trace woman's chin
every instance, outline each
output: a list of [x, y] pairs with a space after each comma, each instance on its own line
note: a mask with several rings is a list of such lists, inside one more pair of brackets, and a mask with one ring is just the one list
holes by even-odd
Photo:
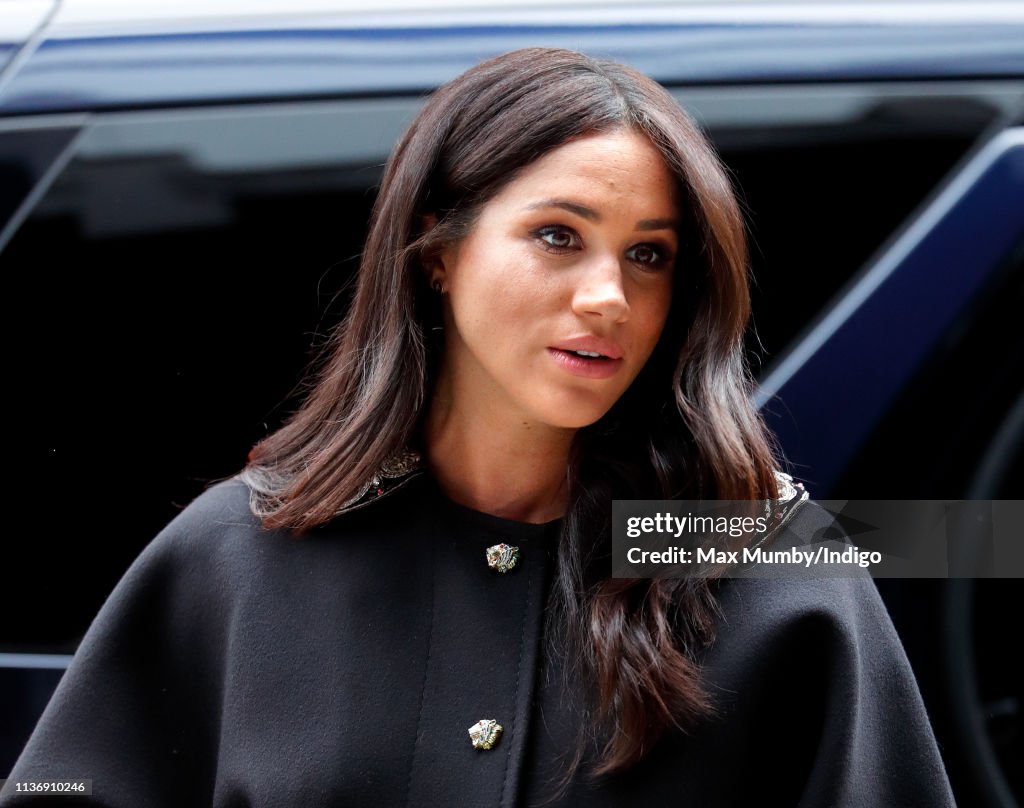
[[543, 412], [537, 412], [538, 420], [554, 428], [567, 429], [580, 429], [592, 425], [601, 419], [611, 409], [611, 404], [598, 406], [594, 406], [593, 402], [582, 403], [578, 401], [566, 402], [561, 406], [551, 406], [545, 407]]

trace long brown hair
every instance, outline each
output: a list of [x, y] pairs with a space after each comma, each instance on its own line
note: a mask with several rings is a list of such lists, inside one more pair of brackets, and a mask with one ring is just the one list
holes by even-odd
[[[528, 164], [575, 137], [629, 128], [648, 136], [677, 178], [683, 218], [670, 318], [652, 357], [629, 389], [601, 420], [578, 431], [569, 463], [570, 503], [562, 529], [552, 597], [552, 648], [567, 649], [566, 677], [590, 683], [579, 747], [562, 785], [581, 764], [583, 747], [597, 740], [602, 746], [591, 772], [595, 776], [623, 770], [642, 758], [669, 726], [685, 728], [714, 708], [700, 680], [696, 655], [712, 641], [716, 606], [712, 580], [613, 580], [606, 576], [611, 499], [776, 499], [773, 445], [750, 398], [753, 384], [744, 359], [743, 338], [749, 317], [748, 258], [743, 221], [727, 173], [705, 136], [662, 86], [630, 67], [561, 49], [531, 48], [507, 53], [479, 64], [436, 91], [397, 144], [389, 160], [375, 205], [350, 310], [325, 347], [324, 360], [311, 371], [306, 399], [285, 425], [254, 447], [242, 476], [254, 491], [253, 508], [267, 527], [310, 528], [328, 521], [391, 454], [415, 443], [435, 377], [438, 350], [429, 337], [437, 312], [422, 268], [431, 255], [468, 234], [481, 208]], [[422, 224], [431, 213], [438, 223], [424, 234]]]

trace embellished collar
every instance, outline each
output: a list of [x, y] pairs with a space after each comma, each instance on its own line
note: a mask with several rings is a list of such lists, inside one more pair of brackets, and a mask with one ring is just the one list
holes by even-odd
[[792, 476], [776, 469], [774, 473], [779, 491], [779, 499], [775, 502], [788, 502], [796, 497], [800, 502], [808, 499], [809, 495], [805, 488], [803, 483], [794, 481]]
[[343, 503], [335, 512], [338, 515], [362, 508], [403, 487], [410, 481], [425, 472], [422, 455], [414, 450], [403, 448], [388, 457], [378, 470], [362, 484], [355, 494]]
[[[409, 482], [424, 473], [426, 469], [422, 454], [409, 448], [402, 448], [391, 455], [369, 479], [363, 483], [357, 491], [335, 511], [338, 515], [362, 508], [402, 488]], [[795, 482], [790, 474], [775, 470], [779, 498], [766, 501], [766, 514], [773, 526], [768, 536], [774, 535], [791, 517], [801, 503], [809, 499], [809, 495], [802, 483]]]
[[801, 504], [809, 499], [809, 494], [802, 483], [793, 481], [792, 476], [779, 470], [774, 470], [778, 491], [778, 498], [766, 501], [765, 514], [771, 527], [764, 537], [753, 546], [764, 544], [778, 534], [781, 530], [790, 520]]

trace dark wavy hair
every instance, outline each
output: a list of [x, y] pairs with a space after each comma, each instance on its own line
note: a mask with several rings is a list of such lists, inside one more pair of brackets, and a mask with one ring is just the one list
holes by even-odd
[[701, 680], [697, 655], [712, 642], [716, 610], [714, 580], [609, 579], [610, 500], [688, 498], [743, 500], [777, 498], [775, 447], [750, 399], [753, 383], [744, 358], [743, 339], [749, 318], [748, 257], [743, 219], [726, 170], [702, 132], [661, 85], [628, 66], [562, 49], [532, 48], [507, 53], [478, 64], [436, 91], [401, 138], [387, 163], [362, 257], [351, 307], [307, 377], [304, 402], [282, 427], [253, 447], [242, 476], [253, 490], [253, 509], [266, 526], [305, 530], [327, 522], [389, 456], [404, 447], [417, 445], [441, 350], [429, 337], [437, 312], [423, 267], [443, 248], [467, 236], [483, 206], [531, 162], [574, 138], [630, 128], [650, 139], [677, 180], [683, 218], [670, 316], [653, 354], [633, 384], [604, 417], [576, 433], [570, 458], [568, 511], [563, 522], [549, 620], [550, 650], [566, 654], [566, 681], [588, 683], [578, 748], [562, 782], [563, 788], [583, 761], [583, 748], [596, 742], [601, 750], [590, 774], [598, 776], [622, 770], [640, 760], [669, 727], [685, 728], [714, 709]]

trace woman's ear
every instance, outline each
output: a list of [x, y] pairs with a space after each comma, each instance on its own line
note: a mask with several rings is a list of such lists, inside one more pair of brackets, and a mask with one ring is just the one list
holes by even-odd
[[[438, 246], [429, 251], [423, 262], [423, 269], [428, 283], [437, 293], [442, 294], [446, 291], [447, 281], [443, 252]], [[420, 221], [422, 234], [426, 236], [439, 223], [436, 214], [429, 213], [422, 216]]]

